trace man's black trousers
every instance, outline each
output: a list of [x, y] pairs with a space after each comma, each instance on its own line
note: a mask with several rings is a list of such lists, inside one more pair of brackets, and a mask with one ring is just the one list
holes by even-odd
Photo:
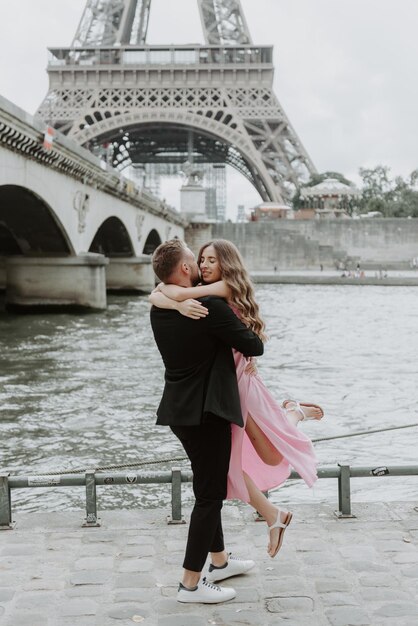
[[221, 509], [227, 493], [227, 479], [231, 450], [231, 423], [214, 415], [209, 415], [202, 424], [195, 426], [171, 426], [171, 429], [181, 442], [190, 460], [193, 473], [193, 489], [195, 497], [195, 504], [191, 515], [186, 549], [183, 568], [197, 572], [201, 572], [209, 552], [220, 552], [224, 550], [224, 543], [221, 519]]

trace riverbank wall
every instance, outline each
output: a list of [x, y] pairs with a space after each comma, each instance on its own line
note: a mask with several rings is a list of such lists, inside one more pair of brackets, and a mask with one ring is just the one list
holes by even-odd
[[241, 223], [222, 223], [194, 226], [185, 234], [190, 246], [195, 250], [205, 241], [211, 238], [225, 238], [235, 243], [240, 250], [250, 271], [272, 271], [275, 267], [279, 270], [292, 269], [332, 269], [345, 266], [349, 269], [355, 269], [358, 263], [364, 270], [403, 270], [410, 269], [413, 257], [418, 257], [418, 219], [380, 219], [373, 218], [353, 220], [282, 220]]

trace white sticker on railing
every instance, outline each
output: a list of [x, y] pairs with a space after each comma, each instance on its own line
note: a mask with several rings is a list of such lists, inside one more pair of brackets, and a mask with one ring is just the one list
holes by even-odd
[[61, 484], [61, 476], [34, 476], [32, 477], [28, 477], [28, 486], [44, 486], [57, 485]]

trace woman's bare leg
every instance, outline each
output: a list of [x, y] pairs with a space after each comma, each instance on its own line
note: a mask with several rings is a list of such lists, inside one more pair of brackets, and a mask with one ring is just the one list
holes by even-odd
[[261, 460], [268, 465], [275, 466], [281, 463], [283, 459], [283, 457], [279, 451], [275, 448], [268, 438], [255, 422], [250, 414], [248, 414], [245, 430], [252, 444]]
[[[244, 471], [243, 473], [244, 478], [250, 498], [249, 502], [251, 506], [263, 516], [268, 526], [270, 526], [276, 522], [279, 513], [279, 509], [271, 503], [268, 499], [258, 488], [249, 476]], [[267, 551], [269, 555], [272, 555], [275, 551], [282, 530], [279, 528], [273, 528], [269, 534], [269, 542]], [[280, 511], [280, 521], [284, 523], [286, 520], [287, 511]]]

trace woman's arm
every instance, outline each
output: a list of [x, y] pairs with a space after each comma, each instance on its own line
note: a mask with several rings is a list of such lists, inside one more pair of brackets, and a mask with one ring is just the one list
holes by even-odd
[[189, 298], [197, 298], [205, 296], [216, 296], [228, 299], [230, 295], [230, 290], [224, 281], [219, 281], [212, 283], [204, 284], [194, 287], [182, 287], [171, 284], [159, 284], [158, 289], [169, 298], [178, 302], [184, 301]]
[[192, 319], [199, 319], [206, 316], [208, 313], [208, 309], [199, 302], [192, 299], [188, 299], [182, 302], [178, 302], [167, 297], [158, 289], [154, 289], [152, 293], [149, 296], [149, 301], [158, 308], [169, 309], [175, 309], [183, 315]]

